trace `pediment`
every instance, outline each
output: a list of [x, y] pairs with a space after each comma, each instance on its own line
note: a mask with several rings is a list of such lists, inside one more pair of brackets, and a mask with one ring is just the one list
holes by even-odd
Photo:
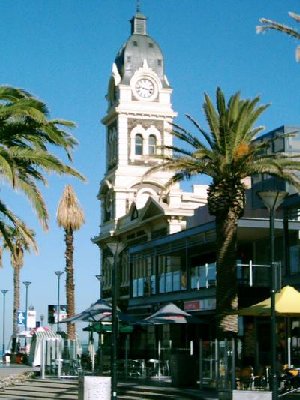
[[165, 214], [164, 210], [161, 206], [157, 201], [150, 197], [146, 203], [143, 209], [142, 208], [140, 214], [140, 219], [143, 220], [149, 219], [159, 215], [163, 215]]

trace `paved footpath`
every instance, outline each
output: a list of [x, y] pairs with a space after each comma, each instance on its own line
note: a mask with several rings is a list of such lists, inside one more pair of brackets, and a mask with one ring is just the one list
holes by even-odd
[[[6, 378], [11, 380], [10, 385], [0, 389], [0, 399], [13, 400], [78, 400], [78, 379], [50, 379], [30, 378], [23, 381], [19, 377], [29, 372], [33, 372], [33, 368], [21, 366], [12, 366], [10, 367], [0, 367], [0, 381]], [[201, 391], [196, 388], [189, 388], [181, 389], [172, 387], [169, 383], [159, 382], [123, 382], [118, 384], [118, 400], [152, 400], [161, 398], [165, 400], [217, 400], [217, 396], [215, 391]], [[285, 400], [299, 400], [300, 394], [285, 396]]]
[[[32, 367], [21, 365], [0, 365], [0, 399], [11, 400], [78, 400], [78, 390], [79, 388], [78, 379], [41, 379], [38, 377], [28, 378], [28, 374], [38, 371]], [[162, 398], [168, 400], [217, 400], [217, 395], [215, 391], [201, 391], [197, 388], [176, 388], [167, 383], [161, 381], [141, 382], [121, 382], [118, 386], [118, 400], [149, 400]], [[284, 396], [284, 400], [300, 400], [300, 393], [297, 393]]]
[[[36, 399], [45, 400], [55, 399], [66, 400], [78, 400], [78, 380], [50, 379], [30, 379], [25, 382], [16, 384], [16, 385], [7, 387], [3, 392], [0, 392], [0, 399], [13, 400], [38, 400]], [[120, 384], [118, 388], [118, 399], [131, 400], [144, 400], [157, 399], [160, 397], [167, 400], [193, 400], [197, 399], [206, 400], [211, 400], [216, 398], [214, 397], [204, 397], [191, 392], [170, 387], [144, 385], [132, 384]]]
[[[78, 390], [79, 388], [78, 379], [54, 379], [56, 378], [41, 379], [38, 377], [28, 378], [28, 374], [33, 373], [37, 370], [30, 367], [18, 365], [0, 365], [0, 399], [13, 400], [50, 400], [54, 399], [59, 400], [78, 400]], [[118, 384], [118, 399], [131, 400], [146, 400], [162, 398], [169, 400], [212, 400], [216, 399], [214, 392], [200, 393], [198, 389], [180, 389], [172, 387], [169, 383], [160, 382], [123, 382]]]

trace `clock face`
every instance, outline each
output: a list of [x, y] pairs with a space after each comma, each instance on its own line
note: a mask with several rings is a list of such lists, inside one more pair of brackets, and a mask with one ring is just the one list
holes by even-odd
[[141, 78], [143, 79], [140, 79], [136, 82], [135, 89], [138, 95], [143, 98], [148, 98], [152, 96], [154, 92], [154, 83], [150, 80], [145, 78]]

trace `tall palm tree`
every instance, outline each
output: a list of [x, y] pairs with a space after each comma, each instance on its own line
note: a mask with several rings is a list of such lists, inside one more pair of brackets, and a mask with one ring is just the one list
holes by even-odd
[[209, 130], [204, 130], [192, 117], [187, 116], [198, 132], [198, 136], [177, 125], [173, 126], [173, 135], [180, 140], [183, 146], [164, 146], [161, 157], [164, 162], [150, 169], [148, 173], [161, 169], [175, 171], [167, 186], [195, 175], [204, 174], [212, 178], [208, 191], [208, 207], [210, 214], [215, 216], [216, 230], [217, 290], [217, 309], [216, 313], [217, 321], [217, 334], [219, 338], [236, 333], [238, 328], [237, 323], [237, 317], [234, 313], [238, 306], [237, 291], [236, 265], [237, 223], [239, 218], [243, 215], [245, 203], [245, 187], [243, 181], [246, 177], [256, 174], [264, 173], [282, 178], [300, 188], [300, 182], [296, 171], [300, 171], [300, 162], [287, 155], [277, 153], [271, 155], [264, 151], [266, 145], [253, 140], [264, 127], [253, 127], [257, 120], [268, 106], [259, 104], [259, 98], [242, 100], [239, 93], [232, 95], [227, 103], [223, 93], [219, 87], [216, 93], [216, 109], [207, 93], [205, 97], [203, 108]]
[[[83, 179], [82, 175], [57, 157], [51, 150], [56, 149], [62, 150], [67, 156], [68, 160], [72, 161], [71, 153], [77, 142], [74, 137], [66, 130], [75, 126], [73, 122], [49, 118], [48, 111], [44, 103], [23, 90], [7, 86], [0, 86], [0, 174], [2, 181], [6, 181], [12, 189], [22, 191], [31, 203], [43, 227], [48, 229], [48, 215], [45, 203], [39, 188], [40, 184], [47, 185], [46, 174], [52, 172], [71, 175]], [[0, 226], [7, 218], [14, 226], [18, 221], [12, 210], [9, 210], [0, 200]], [[2, 233], [5, 239], [5, 226]]]
[[13, 268], [13, 354], [16, 350], [16, 339], [18, 331], [17, 318], [17, 313], [20, 308], [20, 271], [23, 266], [24, 262], [24, 252], [33, 250], [37, 253], [37, 245], [34, 239], [34, 234], [31, 230], [27, 236], [24, 232], [20, 232], [17, 228], [11, 227], [9, 231], [10, 239], [10, 243], [13, 243], [13, 248], [12, 248], [6, 244], [3, 247], [10, 250], [11, 258], [11, 264]]
[[[298, 40], [300, 40], [300, 32], [296, 29], [288, 26], [269, 19], [263, 18], [262, 18], [258, 21], [260, 21], [262, 25], [256, 27], [256, 33], [260, 33], [264, 32], [268, 30], [274, 30], [282, 32]], [[300, 15], [293, 12], [288, 13], [291, 18], [298, 23], [300, 22]], [[297, 46], [296, 51], [296, 60], [300, 62], [300, 46]]]
[[[67, 316], [69, 317], [75, 315], [75, 293], [74, 276], [73, 255], [74, 251], [73, 238], [73, 232], [81, 228], [85, 221], [84, 213], [80, 206], [75, 193], [71, 185], [67, 185], [64, 190], [62, 197], [59, 202], [57, 213], [57, 224], [65, 230], [65, 240], [66, 248], [65, 252], [66, 266], [65, 270], [66, 272], [66, 288], [67, 310]], [[69, 339], [75, 339], [76, 333], [74, 324], [67, 323], [67, 332]]]

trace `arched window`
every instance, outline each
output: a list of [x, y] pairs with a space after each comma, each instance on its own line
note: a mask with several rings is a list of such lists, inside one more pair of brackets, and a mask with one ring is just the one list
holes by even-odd
[[143, 139], [141, 134], [137, 134], [135, 137], [135, 154], [138, 155], [142, 155], [143, 153]]
[[149, 135], [148, 140], [148, 153], [149, 155], [153, 155], [156, 154], [157, 142], [156, 136], [152, 135]]

